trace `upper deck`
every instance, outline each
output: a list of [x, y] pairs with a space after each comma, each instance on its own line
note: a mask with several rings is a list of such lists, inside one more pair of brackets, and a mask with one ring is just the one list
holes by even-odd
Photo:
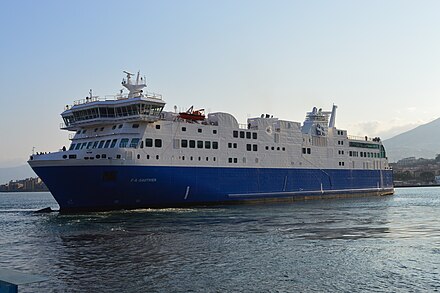
[[134, 84], [131, 79], [132, 74], [127, 72], [127, 79], [122, 81], [122, 85], [129, 90], [128, 94], [121, 93], [117, 95], [100, 97], [92, 95], [91, 90], [89, 96], [83, 99], [76, 100], [72, 106], [66, 106], [65, 110], [61, 115], [65, 123], [60, 128], [68, 130], [75, 130], [80, 127], [125, 121], [142, 121], [153, 122], [158, 120], [165, 104], [160, 94], [144, 92], [142, 89], [146, 86], [143, 78], [139, 78], [139, 72]]

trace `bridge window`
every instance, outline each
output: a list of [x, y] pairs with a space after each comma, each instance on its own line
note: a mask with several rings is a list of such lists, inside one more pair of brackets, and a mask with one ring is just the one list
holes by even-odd
[[81, 145], [79, 142], [76, 146], [75, 150], [79, 150]]
[[188, 146], [188, 140], [184, 139], [182, 139], [181, 142], [181, 147], [183, 148], [187, 148]]
[[145, 147], [152, 147], [153, 145], [153, 139], [149, 138], [146, 138], [145, 141]]
[[124, 148], [127, 147], [128, 142], [129, 140], [128, 138], [124, 138], [122, 139], [121, 140], [119, 146], [120, 148]]
[[137, 148], [138, 145], [140, 140], [139, 138], [134, 138], [132, 140], [131, 139], [130, 148]]
[[155, 139], [155, 147], [160, 148], [162, 147], [162, 140], [160, 139]]
[[110, 148], [114, 148], [116, 146], [117, 140], [118, 139], [113, 139], [111, 143]]
[[99, 149], [102, 148], [105, 142], [103, 139], [101, 142], [100, 140], [98, 147]]
[[104, 148], [108, 148], [110, 146], [111, 140], [107, 140], [105, 143]]
[[93, 144], [92, 148], [95, 149], [97, 146], [99, 142], [97, 141], [96, 140]]
[[74, 149], [76, 144], [74, 143], [72, 143], [69, 149], [69, 150], [73, 150]]

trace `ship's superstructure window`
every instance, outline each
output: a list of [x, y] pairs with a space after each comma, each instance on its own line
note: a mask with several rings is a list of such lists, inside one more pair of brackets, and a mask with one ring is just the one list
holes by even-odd
[[121, 124], [117, 127], [120, 129], [121, 129], [123, 125]]
[[205, 147], [206, 149], [210, 149], [211, 147], [211, 142], [209, 141], [205, 141]]
[[198, 133], [202, 133], [202, 129], [200, 128], [198, 128]]
[[89, 141], [86, 148], [89, 149], [92, 147], [93, 142], [91, 141], [90, 143]]
[[133, 123], [132, 128], [139, 128], [139, 124], [134, 124]]
[[160, 139], [155, 139], [155, 147], [160, 148], [162, 147], [162, 140]]
[[93, 144], [92, 148], [95, 149], [97, 146], [99, 142], [98, 141], [94, 141], [96, 142], [93, 142]]
[[344, 166], [345, 164], [345, 162], [339, 162], [339, 166]]
[[215, 128], [213, 131], [213, 134], [217, 134], [217, 130]]
[[153, 139], [149, 138], [146, 138], [145, 141], [145, 147], [153, 147]]
[[234, 138], [238, 138], [238, 131], [236, 130], [233, 131], [233, 136]]
[[81, 146], [81, 145], [79, 142], [76, 146], [75, 150], [79, 150]]
[[247, 139], [251, 139], [251, 132], [246, 132], [246, 137]]
[[74, 143], [72, 143], [69, 149], [69, 150], [73, 150], [74, 149], [76, 144]]
[[302, 153], [305, 154], [311, 154], [311, 148], [302, 148]]
[[203, 141], [197, 141], [197, 148], [203, 148]]
[[104, 148], [108, 148], [110, 146], [111, 140], [107, 140], [105, 143]]
[[159, 124], [155, 126], [156, 129], [160, 129], [161, 128], [161, 124], [160, 126]]
[[181, 129], [184, 133], [186, 131], [186, 127], [182, 127]]
[[115, 125], [113, 125], [112, 128], [112, 130], [115, 130], [117, 126]]
[[255, 131], [253, 134], [252, 132], [253, 139], [257, 139], [257, 134]]
[[240, 131], [240, 138], [245, 138], [245, 132], [244, 131]]
[[140, 140], [139, 138], [133, 138], [130, 143], [130, 148], [137, 148], [138, 145]]
[[212, 148], [214, 149], [218, 149], [218, 142], [217, 141], [213, 141], [212, 144]]
[[117, 140], [118, 139], [113, 139], [111, 143], [110, 148], [114, 148], [116, 146]]
[[183, 148], [187, 148], [188, 146], [188, 140], [184, 139], [182, 139], [181, 142], [181, 147]]
[[128, 138], [122, 138], [119, 145], [119, 148], [126, 148], [129, 140]]
[[191, 148], [195, 148], [195, 140], [190, 140], [189, 143], [189, 147]]
[[258, 151], [258, 145], [254, 144], [253, 145], [251, 144], [247, 144], [246, 146], [246, 150], [249, 151]]
[[99, 142], [98, 148], [101, 149], [104, 145], [105, 141], [103, 140]]

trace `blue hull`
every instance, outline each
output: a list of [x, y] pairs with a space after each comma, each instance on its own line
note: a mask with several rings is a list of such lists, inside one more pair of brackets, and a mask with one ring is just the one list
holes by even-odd
[[232, 203], [253, 200], [291, 200], [308, 197], [319, 197], [356, 194], [388, 194], [393, 192], [392, 170], [382, 170], [382, 177], [379, 170], [362, 170], [276, 169], [197, 167], [120, 166], [64, 166], [62, 167], [35, 167], [34, 170], [43, 180], [60, 206], [61, 211], [90, 210], [108, 210], [129, 208], [168, 207], [176, 207], [206, 204]]

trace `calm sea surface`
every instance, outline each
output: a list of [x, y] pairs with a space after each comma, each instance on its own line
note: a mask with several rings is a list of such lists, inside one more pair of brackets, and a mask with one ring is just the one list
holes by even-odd
[[49, 193], [0, 193], [0, 267], [49, 276], [50, 280], [42, 283], [20, 286], [19, 292], [297, 292], [440, 292], [440, 188], [396, 189], [395, 196], [297, 202], [285, 204], [247, 205], [208, 208], [168, 209], [83, 214], [79, 215], [33, 214], [33, 210], [46, 207], [59, 208]]

